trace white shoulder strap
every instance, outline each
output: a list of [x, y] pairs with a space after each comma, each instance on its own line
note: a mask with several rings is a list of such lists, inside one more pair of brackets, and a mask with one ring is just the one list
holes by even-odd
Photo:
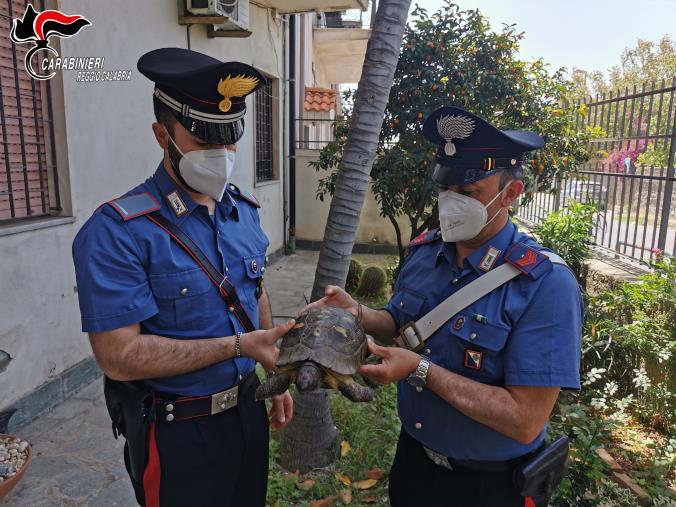
[[[454, 293], [416, 322], [410, 322], [400, 329], [400, 335], [395, 338], [395, 342], [398, 346], [416, 351], [422, 348], [426, 340], [448, 321], [462, 310], [523, 272], [506, 262], [481, 276], [471, 283]], [[553, 253], [542, 251], [553, 263], [566, 265], [565, 261], [559, 256]]]

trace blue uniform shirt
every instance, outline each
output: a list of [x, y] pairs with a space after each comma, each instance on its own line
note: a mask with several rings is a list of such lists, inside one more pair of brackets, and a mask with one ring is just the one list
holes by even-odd
[[[423, 351], [435, 364], [455, 373], [486, 384], [501, 386], [553, 386], [568, 389], [580, 389], [579, 373], [583, 303], [579, 286], [572, 272], [565, 266], [551, 263], [547, 258], [530, 273], [520, 275], [475, 302], [453, 317], [426, 341]], [[455, 244], [443, 242], [439, 234], [412, 249], [403, 266], [395, 288], [395, 293], [386, 308], [398, 327], [419, 319], [456, 291], [475, 280], [484, 272], [502, 264], [506, 253], [513, 244], [521, 242], [538, 250], [543, 250], [533, 239], [521, 233], [510, 220], [502, 230], [466, 259], [462, 268], [458, 267], [455, 258]], [[424, 445], [450, 458], [470, 460], [507, 460], [524, 454], [538, 447], [544, 438], [546, 429], [530, 444], [525, 445], [507, 437], [464, 415], [428, 389], [418, 392], [404, 380], [398, 384], [398, 405], [400, 418], [406, 431]]]
[[[228, 311], [225, 301], [201, 268], [166, 232], [142, 215], [126, 221], [107, 203], [100, 207], [84, 225], [75, 238], [73, 247], [83, 332], [100, 332], [140, 323], [142, 332], [182, 340], [229, 336], [244, 330], [234, 314]], [[194, 202], [171, 178], [161, 163], [154, 175], [125, 195], [133, 195], [147, 192], [161, 204], [161, 213], [178, 226], [199, 246], [216, 268], [227, 274], [252, 322], [258, 327], [258, 283], [265, 269], [265, 255], [269, 242], [260, 225], [257, 209], [248, 199], [243, 198], [237, 188], [230, 185], [222, 200], [216, 204], [215, 215], [210, 217], [207, 208]], [[174, 377], [152, 379], [145, 381], [152, 389], [183, 395], [205, 395], [220, 391], [235, 384], [256, 366], [251, 358], [238, 358], [211, 365], [203, 369]]]

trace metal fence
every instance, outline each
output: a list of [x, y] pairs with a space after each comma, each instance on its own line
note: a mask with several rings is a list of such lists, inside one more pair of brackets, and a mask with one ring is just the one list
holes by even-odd
[[327, 114], [316, 113], [307, 111], [304, 111], [304, 116], [300, 118], [296, 118], [296, 149], [320, 150], [326, 146], [327, 144], [335, 139], [335, 127], [345, 121], [342, 119], [330, 119]]
[[619, 92], [613, 92], [578, 102], [576, 107], [586, 109], [585, 114], [579, 116], [578, 129], [600, 127], [606, 135], [592, 141], [589, 147], [594, 156], [575, 176], [558, 180], [551, 192], [537, 192], [530, 203], [518, 207], [516, 213], [518, 217], [534, 224], [540, 224], [549, 213], [564, 206], [572, 199], [585, 203], [595, 203], [601, 209], [593, 231], [596, 245], [618, 257], [624, 257], [641, 262], [650, 262], [659, 250], [672, 255], [676, 254], [676, 220], [674, 162], [676, 146], [676, 77], [670, 82], [652, 83]]

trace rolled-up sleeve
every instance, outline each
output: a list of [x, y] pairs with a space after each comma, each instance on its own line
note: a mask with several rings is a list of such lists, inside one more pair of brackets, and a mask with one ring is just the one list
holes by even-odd
[[158, 308], [149, 285], [147, 274], [142, 262], [139, 248], [124, 223], [120, 223], [100, 212], [94, 215], [78, 233], [73, 243], [72, 251], [75, 268], [83, 332], [98, 332], [112, 330], [140, 322], [158, 313]]
[[580, 363], [583, 311], [583, 301], [579, 286], [573, 274], [564, 266], [554, 264], [554, 269], [543, 279], [526, 310], [515, 323], [509, 338], [505, 352], [504, 371], [506, 385], [539, 386], [558, 387], [575, 390], [580, 388], [580, 379], [579, 375]]

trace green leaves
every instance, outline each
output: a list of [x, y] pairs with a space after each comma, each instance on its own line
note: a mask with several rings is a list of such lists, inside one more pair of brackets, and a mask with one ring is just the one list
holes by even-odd
[[565, 208], [551, 213], [546, 217], [542, 224], [535, 229], [535, 234], [543, 246], [550, 248], [563, 257], [576, 274], [580, 276], [582, 262], [590, 256], [590, 248], [592, 229], [599, 210], [595, 205], [583, 204], [571, 200]]
[[[449, 0], [439, 11], [431, 14], [419, 6], [414, 9], [405, 33], [400, 56], [383, 121], [377, 156], [371, 174], [373, 191], [381, 208], [381, 214], [391, 220], [405, 215], [411, 224], [411, 237], [399, 239], [399, 247], [403, 257], [404, 246], [427, 226], [435, 227], [434, 205], [436, 201], [436, 189], [431, 177], [435, 163], [436, 148], [423, 138], [421, 131], [424, 117], [438, 107], [454, 105], [466, 108], [490, 121], [500, 128], [534, 130], [545, 137], [548, 144], [525, 164], [527, 193], [549, 190], [558, 175], [567, 175], [588, 159], [587, 141], [600, 133], [574, 128], [580, 112], [565, 102], [571, 85], [560, 70], [551, 72], [543, 61], [525, 62], [518, 59], [519, 45], [524, 36], [514, 24], [492, 29], [488, 20], [478, 10], [462, 11]], [[343, 141], [351, 113], [349, 106], [345, 113], [348, 121], [335, 127], [337, 140], [322, 150], [316, 168], [336, 172], [341, 155]], [[336, 177], [328, 176], [319, 183], [318, 199], [333, 192]]]

